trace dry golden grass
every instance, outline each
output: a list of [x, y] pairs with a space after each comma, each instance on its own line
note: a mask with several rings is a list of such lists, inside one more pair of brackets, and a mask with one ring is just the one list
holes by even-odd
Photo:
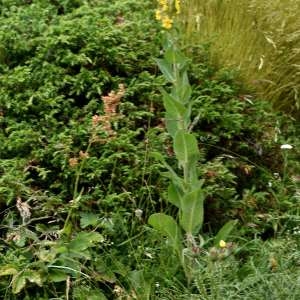
[[241, 77], [248, 84], [254, 87], [259, 95], [271, 101], [276, 108], [285, 110], [299, 115], [300, 101], [300, 0], [186, 0], [182, 15], [185, 35], [188, 42], [192, 40], [201, 43], [211, 43], [211, 55], [213, 62], [222, 66], [238, 69]]

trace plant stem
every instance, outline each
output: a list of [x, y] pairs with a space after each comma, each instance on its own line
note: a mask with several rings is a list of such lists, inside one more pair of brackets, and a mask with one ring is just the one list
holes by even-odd
[[[73, 201], [73, 203], [77, 202], [79, 197], [82, 193], [82, 191], [81, 191], [78, 196], [78, 190], [79, 182], [82, 172], [86, 159], [85, 157], [81, 162], [78, 170], [76, 173], [76, 175], [73, 192], [73, 199], [70, 201]], [[76, 204], [69, 209], [67, 217], [63, 227], [62, 232], [64, 233], [66, 232], [70, 222], [70, 219], [73, 213], [76, 206]], [[85, 153], [88, 153], [91, 147], [93, 140], [93, 138], [91, 138], [87, 147]]]

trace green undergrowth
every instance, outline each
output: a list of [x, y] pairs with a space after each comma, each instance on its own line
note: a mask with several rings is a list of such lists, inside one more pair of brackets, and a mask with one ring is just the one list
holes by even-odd
[[[70, 1], [25, 1], [0, 1], [0, 283], [0, 299], [194, 299], [259, 299], [299, 299], [299, 257], [296, 250], [299, 244], [299, 131], [292, 117], [273, 112], [268, 103], [251, 95], [236, 78], [231, 70], [215, 68], [208, 60], [209, 52], [196, 44], [186, 51], [189, 58], [188, 72], [193, 90], [193, 131], [197, 139], [201, 156], [197, 168], [198, 176], [204, 180], [205, 210], [202, 233], [207, 243], [192, 253], [194, 280], [188, 285], [181, 266], [171, 249], [169, 242], [147, 225], [148, 218], [152, 213], [163, 212], [176, 217], [176, 208], [166, 202], [167, 179], [161, 175], [165, 167], [153, 158], [152, 152], [159, 152], [174, 169], [178, 169], [170, 137], [166, 132], [161, 92], [163, 86], [167, 91], [170, 87], [157, 68], [154, 58], [161, 55], [160, 28], [153, 18], [155, 5], [152, 1]], [[231, 255], [225, 259], [215, 259], [213, 245], [211, 238], [223, 224], [232, 219], [238, 220], [238, 225], [231, 237], [234, 247]], [[125, 86], [116, 103], [116, 113], [109, 112], [107, 106], [120, 90], [120, 84]], [[281, 144], [291, 144], [294, 149], [287, 150], [281, 149]]]

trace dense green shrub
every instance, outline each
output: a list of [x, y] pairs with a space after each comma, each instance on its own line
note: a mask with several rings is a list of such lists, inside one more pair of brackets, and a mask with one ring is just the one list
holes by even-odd
[[[160, 50], [155, 42], [157, 30], [151, 21], [151, 2], [137, 4], [133, 1], [118, 3], [91, 1], [65, 1], [60, 3], [44, 1], [4, 3], [1, 8], [1, 44], [3, 48], [1, 59], [1, 131], [0, 135], [1, 179], [0, 200], [3, 218], [1, 227], [2, 253], [7, 254], [0, 260], [3, 267], [1, 285], [2, 295], [12, 281], [12, 291], [20, 296], [32, 293], [31, 286], [47, 286], [47, 283], [65, 281], [70, 274], [74, 277], [86, 264], [88, 274], [94, 269], [90, 255], [95, 255], [89, 248], [101, 243], [102, 253], [111, 239], [116, 243], [125, 239], [130, 229], [122, 225], [126, 218], [130, 221], [137, 207], [153, 205], [150, 196], [157, 200], [159, 185], [155, 168], [147, 167], [148, 146], [145, 142], [145, 135], [153, 114], [150, 110], [151, 103], [157, 101], [157, 86], [162, 85], [161, 80], [154, 75], [156, 69], [151, 57]], [[93, 131], [92, 116], [102, 114], [103, 108], [101, 97], [106, 95], [121, 83], [126, 85], [126, 94], [119, 108], [121, 117], [112, 124], [118, 136], [105, 142], [95, 142], [88, 153], [89, 157], [74, 168], [70, 163], [70, 159], [78, 157], [81, 150], [85, 152]], [[65, 236], [61, 230], [70, 211], [73, 229], [78, 231], [98, 227], [101, 234], [96, 232], [91, 237], [89, 232], [82, 231], [79, 235]], [[64, 290], [59, 282], [54, 290], [36, 291], [36, 297], [59, 297]], [[73, 196], [77, 178], [79, 202]], [[98, 283], [115, 280], [103, 277], [99, 276]], [[96, 266], [101, 269], [102, 263], [97, 259]], [[97, 133], [105, 139], [106, 135], [103, 131]], [[19, 211], [15, 206], [17, 198], [19, 202]], [[8, 298], [12, 299], [12, 295], [7, 291]], [[15, 275], [12, 279], [4, 275]], [[26, 257], [18, 257], [21, 252]]]

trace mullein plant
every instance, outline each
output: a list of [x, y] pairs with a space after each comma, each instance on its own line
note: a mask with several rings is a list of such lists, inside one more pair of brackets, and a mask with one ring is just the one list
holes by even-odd
[[[191, 283], [193, 267], [192, 255], [199, 252], [204, 243], [203, 239], [199, 234], [203, 225], [205, 192], [203, 186], [204, 180], [199, 178], [198, 173], [198, 162], [200, 157], [200, 153], [197, 140], [192, 130], [198, 118], [192, 119], [192, 107], [193, 103], [192, 94], [192, 88], [189, 82], [187, 70], [188, 64], [188, 60], [181, 52], [174, 41], [176, 35], [176, 31], [171, 32], [173, 21], [170, 12], [174, 11], [180, 14], [180, 1], [172, 1], [175, 6], [175, 10], [170, 8], [170, 2], [163, 0], [158, 0], [159, 7], [156, 13], [156, 18], [162, 22], [162, 27], [165, 29], [163, 42], [164, 52], [163, 58], [156, 59], [156, 63], [167, 81], [171, 86], [170, 93], [163, 89], [161, 90], [165, 112], [165, 119], [166, 129], [172, 140], [173, 144], [174, 153], [178, 163], [179, 171], [174, 170], [165, 160], [161, 153], [153, 153], [153, 157], [161, 163], [167, 169], [166, 175], [170, 181], [167, 192], [167, 201], [178, 208], [178, 221], [171, 216], [164, 213], [156, 213], [151, 215], [148, 222], [152, 227], [160, 232], [167, 237], [182, 266], [188, 281]], [[224, 246], [224, 241], [237, 222], [231, 221], [224, 225], [215, 238], [215, 246], [221, 248]]]

